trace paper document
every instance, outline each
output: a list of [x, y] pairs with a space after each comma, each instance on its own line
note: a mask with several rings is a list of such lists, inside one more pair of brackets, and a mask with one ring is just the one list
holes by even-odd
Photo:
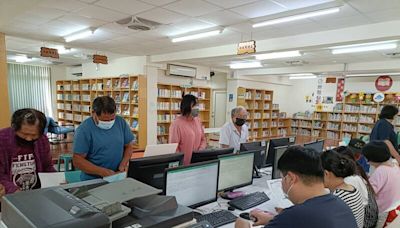
[[103, 178], [103, 180], [104, 180], [110, 183], [113, 182], [119, 181], [125, 179], [127, 177], [127, 173], [126, 172], [122, 172], [120, 173], [119, 173], [109, 176]]
[[44, 173], [40, 173], [40, 172], [38, 173], [41, 183], [41, 188], [44, 188], [58, 186], [66, 183], [65, 176], [64, 172], [60, 172]]

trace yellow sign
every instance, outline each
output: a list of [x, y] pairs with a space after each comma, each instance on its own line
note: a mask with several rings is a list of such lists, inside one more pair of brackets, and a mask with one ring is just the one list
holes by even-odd
[[247, 54], [255, 53], [256, 51], [256, 42], [255, 40], [252, 40], [248, 41], [241, 42], [238, 44], [238, 48], [237, 53], [238, 55]]

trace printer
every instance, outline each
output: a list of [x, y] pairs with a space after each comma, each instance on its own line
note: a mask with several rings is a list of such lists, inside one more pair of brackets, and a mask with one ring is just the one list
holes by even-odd
[[28, 228], [37, 227], [44, 227], [65, 228], [69, 227], [80, 228], [94, 227], [103, 228], [133, 228], [137, 227], [144, 228], [173, 227], [193, 220], [193, 213], [190, 208], [177, 204], [175, 197], [159, 195], [161, 190], [154, 188], [136, 180], [129, 178], [110, 183], [100, 179], [76, 183], [67, 185], [16, 193], [4, 196], [2, 202], [2, 221], [8, 227]]

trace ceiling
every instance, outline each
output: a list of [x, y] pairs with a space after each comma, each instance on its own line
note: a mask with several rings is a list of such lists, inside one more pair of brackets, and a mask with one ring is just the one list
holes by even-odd
[[[315, 5], [328, 3], [332, 0], [169, 0], [33, 0], [29, 1], [15, 0], [2, 0], [0, 4], [0, 31], [7, 33], [7, 48], [10, 53], [24, 53], [37, 56], [40, 46], [56, 44], [63, 45], [63, 36], [91, 27], [98, 28], [92, 37], [65, 44], [65, 46], [75, 48], [76, 52], [72, 52], [61, 56], [63, 61], [72, 64], [86, 61], [78, 55], [94, 54], [95, 52], [118, 56], [135, 55], [152, 55], [237, 43], [243, 40], [251, 39], [260, 40], [328, 30], [400, 19], [400, 0], [381, 0], [377, 1], [355, 0], [347, 0], [339, 13], [320, 17], [316, 19], [305, 19], [295, 22], [259, 28], [251, 28], [252, 24], [272, 15]], [[375, 60], [385, 58], [381, 52], [376, 52], [360, 55], [333, 56], [322, 50], [304, 55], [301, 59], [307, 62], [318, 64], [324, 63]], [[172, 44], [168, 37], [222, 25], [225, 29], [221, 35], [211, 38]], [[118, 25], [114, 22], [133, 15], [164, 24], [154, 30], [148, 31], [136, 31]], [[235, 58], [243, 57], [220, 57], [197, 60], [188, 60], [187, 62], [218, 67], [224, 67]], [[284, 60], [267, 62], [272, 67], [285, 66]]]

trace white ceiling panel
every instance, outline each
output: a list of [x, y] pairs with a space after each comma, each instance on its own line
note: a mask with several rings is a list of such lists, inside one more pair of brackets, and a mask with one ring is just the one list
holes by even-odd
[[202, 0], [182, 0], [170, 4], [163, 7], [165, 8], [173, 11], [178, 13], [193, 17], [195, 17], [203, 15], [223, 9], [208, 3]]
[[346, 17], [344, 18], [340, 17], [333, 19], [322, 19], [315, 22], [327, 29], [337, 29], [347, 27], [360, 25], [369, 23], [369, 20], [366, 18], [360, 15], [361, 16]]
[[173, 35], [177, 35], [190, 32], [197, 31], [214, 27], [217, 25], [215, 24], [209, 23], [201, 21], [197, 19], [190, 19], [174, 24], [174, 28], [175, 27], [181, 30], [182, 32], [178, 34], [171, 34]]
[[87, 26], [74, 24], [72, 23], [59, 20], [55, 20], [48, 23], [46, 23], [42, 29], [44, 30], [48, 29], [52, 29], [56, 31], [58, 31], [60, 32], [56, 34], [59, 36], [63, 36], [71, 34], [82, 30], [87, 28]]
[[381, 11], [382, 10], [387, 10], [395, 8], [400, 8], [400, 1], [398, 0], [352, 0], [347, 2], [349, 4], [361, 12], [365, 13]]
[[264, 0], [259, 0], [259, 1], [242, 6], [229, 9], [239, 14], [249, 18], [255, 18], [278, 13], [288, 10], [277, 4], [270, 1]]
[[334, 0], [269, 0], [280, 4], [286, 8], [291, 10], [296, 9], [313, 6], [316, 5], [325, 3], [333, 1]]
[[211, 3], [219, 6], [225, 9], [227, 9], [239, 6], [243, 6], [243, 5], [257, 1], [258, 0], [219, 0], [215, 1], [211, 0], [205, 0]]
[[69, 12], [57, 9], [53, 9], [49, 10], [49, 8], [41, 7], [36, 7], [34, 8], [29, 10], [29, 13], [35, 16], [39, 16], [50, 20], [58, 18], [68, 13]]
[[78, 0], [85, 3], [93, 3], [99, 0]]
[[122, 35], [127, 35], [132, 34], [138, 32], [137, 30], [130, 29], [127, 27], [120, 25], [116, 23], [112, 22], [105, 25], [101, 26], [102, 29], [107, 32], [114, 33]]
[[87, 7], [87, 4], [80, 2], [76, 0], [47, 0], [43, 1], [40, 1], [40, 2], [39, 6], [52, 9], [56, 9], [65, 11], [69, 12], [73, 12], [84, 8]]
[[157, 6], [162, 6], [176, 1], [178, 0], [140, 0], [143, 2]]
[[83, 26], [90, 27], [97, 27], [105, 24], [108, 23], [108, 22], [101, 20], [89, 18], [81, 16], [74, 14], [70, 14], [65, 16], [64, 16], [59, 19], [61, 21], [72, 23]]
[[113, 1], [107, 0], [102, 0], [100, 1], [95, 3], [95, 5], [101, 6], [106, 8], [125, 13], [126, 14], [132, 15], [151, 9], [155, 6], [148, 4], [135, 0], [111, 0]]
[[80, 16], [101, 20], [109, 22], [113, 22], [127, 17], [130, 15], [121, 13], [111, 10], [107, 9], [97, 6], [91, 5], [77, 12]]
[[176, 13], [165, 9], [159, 8], [154, 8], [154, 9], [147, 11], [137, 15], [138, 16], [148, 20], [150, 20], [158, 22], [162, 24], [169, 24], [178, 22], [186, 19], [187, 17], [181, 14]]
[[370, 22], [377, 22], [395, 20], [399, 20], [400, 18], [400, 8], [392, 8], [394, 9], [384, 10], [380, 11], [372, 12], [365, 14], [366, 17], [372, 21]]
[[225, 10], [221, 11], [217, 11], [209, 14], [204, 15], [198, 18], [201, 19], [203, 21], [211, 23], [218, 25], [224, 26], [231, 25], [241, 22], [247, 19], [247, 18], [231, 11]]

